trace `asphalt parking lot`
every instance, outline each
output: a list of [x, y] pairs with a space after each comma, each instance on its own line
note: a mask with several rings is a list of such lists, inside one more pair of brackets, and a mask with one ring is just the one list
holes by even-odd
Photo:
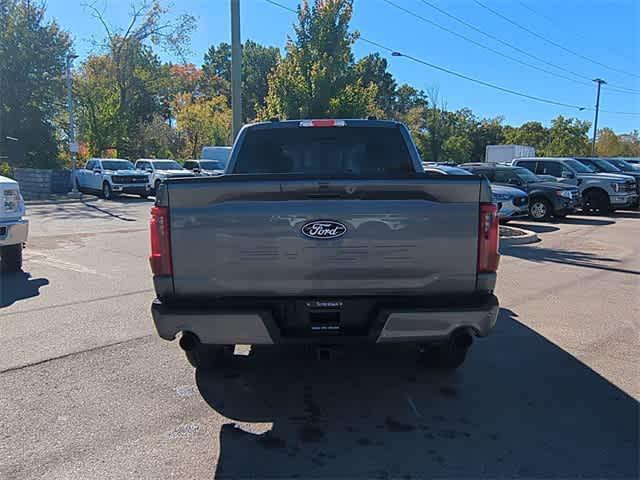
[[502, 307], [494, 335], [475, 343], [464, 366], [450, 375], [420, 368], [410, 347], [350, 348], [331, 361], [316, 361], [307, 351], [258, 349], [236, 355], [225, 369], [207, 374], [193, 372], [176, 344], [157, 339], [148, 310], [153, 294], [148, 262], [147, 218], [151, 201], [121, 198], [114, 201], [33, 206], [28, 211], [31, 224], [30, 240], [25, 253], [25, 272], [0, 279], [0, 479], [47, 478], [471, 478], [541, 478], [546, 477], [639, 478], [640, 320], [640, 212], [620, 212], [611, 217], [570, 217], [558, 223], [513, 223], [538, 232], [542, 242], [503, 249], [497, 292]]

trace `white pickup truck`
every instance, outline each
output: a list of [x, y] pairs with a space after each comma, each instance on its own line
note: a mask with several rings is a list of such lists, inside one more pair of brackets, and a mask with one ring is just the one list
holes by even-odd
[[25, 205], [17, 182], [4, 176], [0, 176], [0, 270], [3, 272], [13, 272], [21, 270], [22, 266], [22, 252], [23, 246], [27, 239], [28, 233], [28, 221], [22, 218], [25, 212]]
[[77, 171], [75, 180], [77, 188], [80, 192], [96, 193], [100, 194], [106, 199], [111, 199], [114, 194], [122, 193], [139, 195], [143, 198], [150, 196], [149, 175], [142, 171], [136, 170], [132, 162], [121, 159], [109, 159], [93, 158], [88, 160], [84, 168]]
[[169, 178], [182, 177], [191, 177], [195, 176], [194, 172], [186, 169], [174, 160], [164, 159], [138, 159], [134, 167], [145, 172], [149, 175], [149, 184], [150, 188], [154, 194], [158, 191], [159, 185], [165, 180]]

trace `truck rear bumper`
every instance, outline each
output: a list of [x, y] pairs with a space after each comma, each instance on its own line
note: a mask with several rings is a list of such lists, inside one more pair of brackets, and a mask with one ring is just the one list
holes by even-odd
[[[258, 301], [248, 301], [247, 308], [179, 304], [165, 304], [158, 300], [154, 301], [151, 309], [156, 329], [162, 339], [173, 340], [179, 332], [192, 332], [203, 344], [285, 344], [289, 343], [326, 344], [392, 342], [437, 342], [447, 338], [457, 329], [471, 329], [478, 336], [487, 336], [495, 325], [499, 307], [497, 298], [492, 293], [462, 298], [453, 297], [449, 303], [439, 299], [432, 302], [422, 301], [420, 305], [410, 302], [405, 305], [397, 299], [391, 299], [386, 305], [378, 299], [357, 299], [368, 305], [374, 305], [366, 323], [360, 330], [341, 328], [340, 317], [331, 306], [343, 302], [291, 299], [278, 301], [283, 304], [272, 308]], [[316, 315], [311, 321], [302, 321], [297, 329], [284, 328], [279, 312], [286, 311], [285, 304], [300, 301], [314, 304], [309, 313], [297, 311], [296, 316]], [[328, 320], [324, 323], [318, 322], [318, 318]]]

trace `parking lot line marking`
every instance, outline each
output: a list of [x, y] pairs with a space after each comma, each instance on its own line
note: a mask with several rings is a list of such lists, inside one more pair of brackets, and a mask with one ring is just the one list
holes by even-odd
[[102, 276], [108, 278], [114, 278], [103, 273], [100, 273], [93, 269], [77, 264], [65, 261], [50, 255], [46, 253], [35, 250], [29, 250], [28, 254], [24, 256], [26, 260], [30, 262], [49, 266], [63, 270], [86, 274], [90, 274]]

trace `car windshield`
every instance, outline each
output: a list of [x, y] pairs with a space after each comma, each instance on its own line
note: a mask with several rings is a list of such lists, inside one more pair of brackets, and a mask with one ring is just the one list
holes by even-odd
[[532, 183], [539, 182], [542, 180], [529, 170], [525, 168], [519, 167], [521, 168], [514, 168], [514, 172], [523, 182], [528, 183]]
[[171, 160], [160, 160], [150, 162], [154, 165], [155, 169], [162, 170], [181, 170], [182, 166], [176, 162]]
[[199, 164], [200, 164], [200, 168], [206, 170], [222, 170], [225, 168], [224, 167], [220, 162], [216, 161], [200, 161]]
[[621, 170], [610, 162], [604, 160], [598, 159], [599, 160], [594, 160], [592, 161], [597, 167], [600, 171], [610, 173], [617, 173], [621, 172]]
[[566, 164], [579, 173], [596, 173], [596, 171], [592, 168], [584, 164], [577, 160], [573, 159], [567, 159], [569, 160], [565, 160]]
[[624, 160], [616, 159], [607, 159], [606, 161], [611, 164], [615, 166], [621, 170], [627, 171], [631, 171], [635, 170], [635, 169], [634, 165]]
[[134, 165], [130, 161], [126, 160], [102, 160], [102, 165], [103, 169], [108, 170], [134, 170]]

